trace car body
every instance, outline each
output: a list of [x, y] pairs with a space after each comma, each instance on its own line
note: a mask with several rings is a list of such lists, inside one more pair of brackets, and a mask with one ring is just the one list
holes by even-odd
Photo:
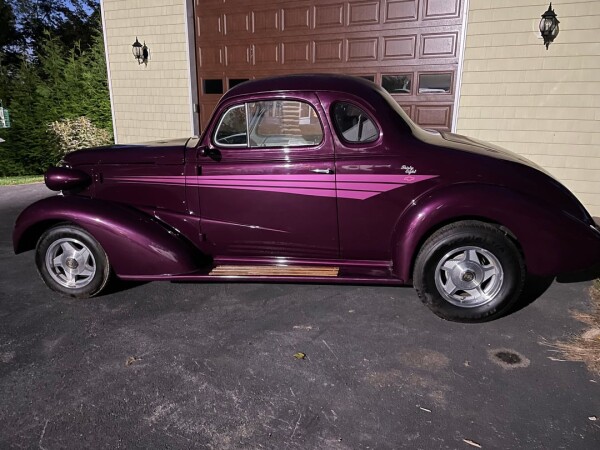
[[[453, 320], [484, 320], [501, 314], [520, 294], [526, 275], [551, 276], [584, 270], [600, 262], [600, 228], [579, 201], [560, 183], [531, 161], [493, 145], [452, 133], [423, 130], [413, 123], [388, 93], [374, 83], [354, 77], [334, 75], [296, 75], [251, 81], [238, 85], [223, 95], [202, 137], [136, 145], [120, 145], [76, 151], [65, 156], [62, 166], [47, 170], [46, 184], [63, 195], [42, 200], [28, 207], [15, 222], [14, 243], [15, 253], [38, 247], [38, 269], [49, 286], [68, 295], [83, 297], [98, 293], [107, 280], [92, 289], [85, 285], [92, 271], [129, 280], [261, 280], [331, 283], [415, 284], [423, 300], [440, 316]], [[70, 227], [84, 234], [68, 244]], [[86, 262], [80, 245], [89, 249], [95, 258]], [[61, 233], [44, 241], [50, 230], [61, 226]], [[80, 273], [84, 264], [90, 265], [84, 276]]]

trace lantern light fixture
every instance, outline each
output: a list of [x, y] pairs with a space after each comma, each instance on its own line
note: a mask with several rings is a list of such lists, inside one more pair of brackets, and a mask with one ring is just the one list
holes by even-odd
[[137, 37], [135, 41], [132, 45], [132, 52], [135, 58], [138, 62], [139, 65], [143, 64], [147, 65], [149, 57], [149, 49], [146, 45], [144, 40], [143, 46], [139, 41]]
[[554, 40], [559, 33], [559, 22], [555, 12], [552, 8], [552, 4], [551, 2], [548, 9], [542, 16], [539, 25], [539, 29], [545, 45], [547, 50], [549, 46]]

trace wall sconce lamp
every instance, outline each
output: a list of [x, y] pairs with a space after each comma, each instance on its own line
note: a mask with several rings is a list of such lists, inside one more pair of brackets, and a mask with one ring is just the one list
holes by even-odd
[[554, 40], [559, 33], [559, 22], [555, 13], [552, 8], [552, 4], [550, 3], [548, 10], [543, 14], [539, 24], [539, 29], [545, 45], [547, 50], [549, 46]]
[[139, 42], [137, 36], [135, 41], [132, 46], [132, 50], [134, 57], [138, 62], [139, 65], [143, 64], [147, 65], [149, 57], [149, 50], [144, 41], [143, 45]]

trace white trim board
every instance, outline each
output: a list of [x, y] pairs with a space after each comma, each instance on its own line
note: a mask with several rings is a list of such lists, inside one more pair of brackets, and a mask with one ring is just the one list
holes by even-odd
[[466, 45], [469, 9], [469, 0], [464, 0], [463, 23], [461, 33], [461, 45], [459, 51], [459, 61], [457, 71], [456, 91], [455, 95], [451, 128], [452, 133], [457, 133], [457, 127], [460, 104], [460, 100], [462, 80], [464, 64], [464, 57]]
[[196, 53], [195, 17], [194, 6], [194, 0], [185, 0], [185, 18], [187, 46], [187, 58], [189, 78], [189, 87], [190, 118], [191, 134], [199, 136], [199, 114], [196, 107], [198, 103], [198, 81], [197, 76]]
[[104, 0], [101, 0], [100, 4], [101, 10], [102, 27], [104, 47], [105, 51], [105, 56], [107, 69], [107, 73], [109, 92], [113, 130], [115, 144], [119, 143], [118, 142], [118, 138], [116, 122], [115, 113], [113, 93], [111, 71], [109, 58], [107, 37], [104, 4]]

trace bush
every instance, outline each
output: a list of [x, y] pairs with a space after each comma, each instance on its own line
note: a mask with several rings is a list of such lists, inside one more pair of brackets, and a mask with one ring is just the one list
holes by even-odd
[[112, 136], [109, 131], [96, 127], [85, 115], [74, 119], [64, 119], [52, 122], [48, 127], [49, 131], [58, 147], [59, 155], [56, 156], [62, 157], [65, 154], [82, 148], [93, 147], [110, 144], [112, 140]]

